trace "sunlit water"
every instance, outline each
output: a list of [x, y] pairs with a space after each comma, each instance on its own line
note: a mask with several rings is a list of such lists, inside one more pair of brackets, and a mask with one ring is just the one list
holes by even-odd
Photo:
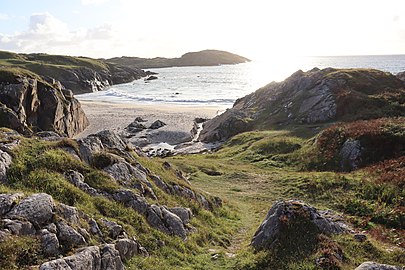
[[115, 85], [103, 91], [75, 96], [80, 100], [107, 101], [121, 103], [154, 104], [158, 103], [192, 105], [202, 105], [206, 106], [217, 105], [231, 107], [235, 100], [248, 94], [273, 81], [281, 81], [299, 69], [306, 71], [314, 67], [323, 68], [327, 67], [344, 68], [373, 68], [395, 73], [405, 71], [405, 55], [393, 55], [389, 56], [350, 56], [328, 57], [309, 57], [273, 59], [266, 61], [254, 61], [242, 64], [207, 67], [178, 67], [155, 69], [149, 69], [158, 73], [158, 79], [146, 83], [143, 79], [125, 84]]

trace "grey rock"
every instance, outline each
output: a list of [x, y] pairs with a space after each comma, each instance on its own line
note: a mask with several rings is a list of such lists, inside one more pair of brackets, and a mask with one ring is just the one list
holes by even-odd
[[85, 245], [86, 241], [84, 237], [73, 228], [64, 222], [62, 221], [61, 221], [56, 224], [58, 230], [58, 234], [57, 235], [61, 245], [62, 245], [68, 249]]
[[171, 187], [162, 180], [159, 176], [155, 175], [149, 175], [150, 179], [154, 182], [157, 187], [161, 189], [167, 193], [172, 193], [172, 191]]
[[[291, 221], [305, 218], [309, 222], [313, 224], [316, 229], [321, 233], [329, 235], [331, 234], [348, 232], [348, 228], [341, 220], [334, 221], [331, 216], [332, 216], [330, 211], [324, 211], [326, 212], [319, 211], [315, 208], [300, 201], [294, 200], [288, 201], [279, 201], [274, 204], [269, 211], [265, 219], [256, 232], [251, 242], [251, 244], [256, 250], [269, 249], [273, 248], [282, 234], [285, 227], [285, 222], [291, 223]], [[295, 223], [294, 226], [298, 226]]]
[[81, 190], [90, 195], [95, 196], [99, 196], [101, 195], [97, 190], [86, 183], [84, 181], [84, 176], [80, 173], [76, 171], [71, 170], [66, 173], [65, 172], [65, 176], [70, 182]]
[[166, 125], [167, 124], [159, 120], [157, 120], [151, 124], [149, 128], [150, 129], [158, 129]]
[[90, 219], [88, 223], [89, 223], [90, 228], [90, 232], [92, 235], [96, 235], [102, 237], [103, 235], [97, 223], [94, 219]]
[[182, 220], [183, 224], [188, 224], [193, 215], [191, 210], [190, 208], [180, 207], [175, 207], [173, 208], [169, 208], [170, 212], [174, 213], [175, 214]]
[[124, 261], [124, 262], [129, 260], [136, 255], [138, 255], [140, 246], [139, 245], [136, 241], [131, 239], [126, 238], [124, 239], [120, 239], [115, 242], [115, 249], [118, 250], [122, 261]]
[[36, 231], [33, 225], [28, 221], [20, 220], [16, 220], [4, 219], [0, 222], [3, 224], [3, 228], [9, 230], [12, 234], [21, 236], [28, 235], [35, 235]]
[[126, 127], [126, 130], [130, 133], [136, 133], [146, 129], [148, 128], [143, 124], [138, 122], [139, 121], [135, 121], [131, 123]]
[[93, 155], [103, 150], [104, 148], [102, 142], [99, 137], [92, 135], [91, 135], [77, 141], [79, 145], [79, 150], [81, 157], [85, 162], [90, 163], [91, 163]]
[[87, 230], [83, 228], [79, 227], [78, 230], [79, 233], [83, 236], [87, 243], [90, 240], [91, 236]]
[[359, 140], [347, 139], [344, 143], [340, 151], [340, 163], [341, 169], [345, 171], [349, 171], [357, 169], [361, 162], [361, 158], [362, 150], [361, 144]]
[[101, 258], [100, 251], [99, 247], [95, 246], [92, 246], [84, 248], [75, 254], [70, 256], [55, 260], [44, 263], [40, 266], [40, 270], [101, 270]]
[[21, 193], [16, 193], [12, 194], [0, 194], [0, 216], [2, 216], [6, 214], [11, 211], [12, 208], [18, 203], [19, 199], [23, 197], [24, 195]]
[[147, 182], [146, 174], [142, 171], [125, 161], [121, 161], [113, 164], [103, 169], [106, 172], [113, 178], [121, 183], [126, 186], [131, 186], [132, 180], [136, 180], [144, 182]]
[[106, 227], [109, 233], [109, 237], [110, 237], [113, 239], [117, 239], [119, 235], [121, 235], [124, 231], [122, 226], [113, 221], [111, 221], [107, 219], [102, 218], [100, 221], [101, 224]]
[[76, 207], [69, 206], [62, 203], [59, 203], [56, 208], [56, 210], [57, 214], [63, 217], [69, 224], [74, 225], [78, 225], [80, 221], [78, 211]]
[[400, 266], [395, 266], [383, 264], [381, 264], [374, 262], [365, 262], [363, 263], [354, 270], [403, 270], [404, 268]]
[[42, 249], [46, 257], [53, 257], [58, 255], [59, 253], [59, 241], [55, 233], [52, 233], [45, 229], [42, 229], [40, 233], [41, 243]]
[[101, 256], [101, 270], [123, 270], [124, 266], [121, 259], [119, 251], [114, 248], [116, 247], [112, 244], [108, 244], [103, 247], [101, 251], [102, 255]]
[[150, 225], [155, 228], [167, 234], [175, 235], [180, 237], [184, 240], [186, 239], [187, 235], [183, 222], [178, 216], [171, 212], [163, 206], [152, 205], [148, 208], [147, 215], [147, 220]]
[[127, 145], [118, 134], [112, 131], [108, 130], [103, 130], [93, 135], [99, 138], [105, 148], [124, 150], [125, 150]]
[[127, 189], [123, 189], [118, 191], [113, 195], [114, 200], [118, 202], [123, 203], [125, 206], [130, 207], [137, 211], [137, 212], [141, 214], [145, 214], [147, 210], [148, 206], [148, 204], [146, 200], [132, 191]]
[[2, 151], [4, 150], [0, 150], [0, 182], [5, 182], [7, 179], [7, 171], [10, 166], [12, 162], [12, 158], [9, 153]]
[[54, 212], [55, 205], [51, 196], [47, 194], [43, 193], [38, 193], [40, 194], [35, 194], [28, 197], [24, 199], [18, 204], [9, 212], [7, 216], [11, 218], [16, 217], [21, 218], [25, 218], [35, 225], [40, 225], [38, 226], [49, 224], [53, 216]]
[[51, 223], [43, 227], [45, 229], [52, 233], [56, 234], [57, 232], [57, 226], [53, 223]]

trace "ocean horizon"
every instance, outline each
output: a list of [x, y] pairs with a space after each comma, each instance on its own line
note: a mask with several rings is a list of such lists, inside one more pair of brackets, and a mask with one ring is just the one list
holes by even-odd
[[102, 91], [84, 94], [75, 96], [81, 101], [91, 101], [138, 104], [166, 104], [196, 106], [218, 106], [231, 107], [236, 99], [240, 98], [264, 86], [273, 81], [282, 81], [298, 70], [308, 71], [315, 67], [322, 69], [327, 67], [338, 68], [370, 68], [377, 69], [395, 74], [405, 70], [405, 55], [357, 55], [352, 56], [334, 56], [286, 57], [255, 61], [234, 65], [208, 66], [177, 67], [146, 69], [157, 73], [158, 80], [146, 81], [142, 79], [128, 83], [114, 85]]

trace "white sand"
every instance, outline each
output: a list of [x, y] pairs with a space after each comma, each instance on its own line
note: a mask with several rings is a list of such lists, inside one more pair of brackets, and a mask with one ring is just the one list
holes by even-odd
[[107, 129], [116, 131], [120, 131], [130, 124], [138, 116], [149, 121], [144, 124], [147, 126], [159, 119], [168, 125], [158, 130], [173, 132], [190, 132], [193, 126], [193, 121], [196, 117], [207, 118], [212, 118], [226, 109], [224, 106], [194, 106], [180, 105], [158, 104], [151, 105], [137, 104], [121, 104], [105, 102], [81, 101], [82, 107], [86, 114], [90, 122], [90, 126], [83, 132], [75, 137], [80, 138]]

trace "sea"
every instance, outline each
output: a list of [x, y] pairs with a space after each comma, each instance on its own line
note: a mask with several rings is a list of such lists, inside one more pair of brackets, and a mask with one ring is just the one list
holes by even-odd
[[75, 96], [81, 101], [94, 101], [139, 104], [165, 104], [195, 106], [211, 106], [232, 107], [235, 100], [248, 94], [273, 81], [282, 81], [296, 71], [300, 69], [304, 71], [309, 70], [315, 67], [322, 68], [330, 67], [337, 68], [372, 68], [390, 72], [394, 74], [405, 71], [405, 55], [374, 55], [372, 56], [332, 56], [310, 57], [286, 57], [269, 59], [265, 61], [255, 61], [234, 65], [227, 65], [204, 67], [177, 67], [153, 69], [147, 69], [157, 73], [158, 79], [148, 81], [144, 79], [137, 80], [129, 83], [114, 85], [102, 91], [79, 95]]

